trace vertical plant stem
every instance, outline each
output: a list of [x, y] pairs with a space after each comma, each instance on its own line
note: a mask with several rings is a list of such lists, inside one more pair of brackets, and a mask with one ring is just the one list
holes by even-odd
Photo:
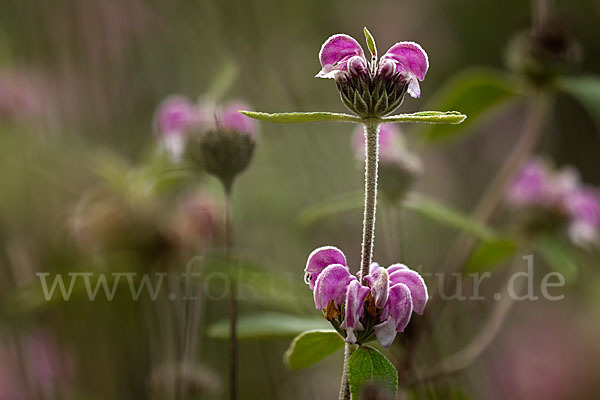
[[[364, 285], [364, 278], [368, 273], [372, 258], [374, 240], [377, 194], [378, 147], [378, 140], [379, 124], [376, 120], [370, 119], [364, 120], [365, 132], [365, 192], [364, 213], [360, 271], [361, 273], [361, 281]], [[353, 346], [347, 343], [345, 346], [345, 353], [339, 399], [342, 400], [350, 400], [350, 392], [348, 382], [348, 363], [350, 356], [353, 351]]]
[[339, 400], [351, 400], [351, 395], [349, 386], [348, 375], [348, 362], [350, 357], [354, 350], [354, 346], [348, 343], [345, 344], [344, 358], [343, 369], [340, 390], [339, 396]]
[[372, 258], [374, 243], [377, 195], [378, 154], [378, 140], [379, 124], [376, 120], [370, 119], [364, 120], [365, 132], [365, 190], [364, 213], [362, 243], [361, 266], [361, 280], [364, 284], [364, 278], [368, 274]]
[[[237, 308], [236, 287], [231, 277], [230, 280], [230, 290], [229, 303], [230, 325], [229, 358], [229, 374], [230, 400], [237, 400], [238, 396], [238, 354], [237, 331]], [[232, 202], [231, 189], [231, 185], [225, 185], [225, 200], [226, 204], [225, 217], [225, 233], [227, 261], [231, 269], [232, 265], [233, 233]]]

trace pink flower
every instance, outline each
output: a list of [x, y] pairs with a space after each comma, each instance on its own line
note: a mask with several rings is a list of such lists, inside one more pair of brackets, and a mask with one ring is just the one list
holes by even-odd
[[404, 82], [408, 84], [408, 93], [413, 97], [420, 97], [420, 89], [418, 81], [423, 81], [427, 72], [429, 65], [427, 54], [419, 44], [412, 42], [399, 42], [394, 45], [379, 59], [367, 60], [359, 43], [353, 38], [344, 34], [337, 34], [332, 36], [323, 44], [319, 54], [322, 70], [315, 76], [321, 78], [334, 78], [342, 73], [348, 73], [352, 75], [371, 74], [373, 79], [381, 78]]
[[362, 285], [356, 276], [351, 274], [346, 264], [346, 257], [340, 250], [332, 246], [326, 246], [317, 249], [310, 254], [305, 271], [305, 282], [313, 289], [316, 309], [324, 310], [326, 318], [332, 323], [334, 327], [345, 334], [346, 340], [350, 343], [358, 343], [370, 340], [374, 335], [384, 347], [390, 346], [398, 332], [402, 332], [409, 322], [413, 311], [422, 314], [428, 299], [427, 288], [424, 281], [418, 273], [401, 264], [395, 264], [385, 269], [374, 262]]
[[419, 81], [423, 81], [429, 66], [427, 54], [418, 43], [410, 42], [399, 42], [393, 46], [378, 60], [374, 40], [365, 28], [365, 35], [370, 46], [371, 56], [368, 60], [362, 48], [354, 38], [344, 34], [337, 34], [330, 37], [322, 46], [319, 54], [319, 58], [322, 68], [316, 76], [320, 78], [334, 79], [340, 93], [342, 101], [346, 107], [362, 118], [379, 117], [392, 114], [400, 105], [407, 91], [412, 97], [420, 97], [420, 90]]
[[[564, 167], [557, 171], [553, 171], [540, 161], [535, 159], [528, 162], [522, 169], [511, 184], [507, 193], [507, 203], [513, 208], [520, 211], [527, 211], [538, 219], [558, 220], [566, 230], [572, 242], [578, 246], [585, 247], [597, 242], [600, 237], [600, 196], [595, 188], [582, 184], [577, 170], [571, 167]], [[537, 225], [546, 226], [545, 224], [534, 221]]]
[[591, 243], [597, 242], [599, 237], [600, 225], [600, 196], [597, 190], [588, 187], [584, 187], [570, 194], [566, 199], [567, 207], [571, 216], [571, 220], [569, 224], [568, 231], [570, 237], [573, 242], [583, 247], [587, 247]]
[[163, 100], [157, 108], [154, 119], [155, 129], [161, 144], [172, 157], [176, 160], [180, 159], [185, 147], [186, 136], [189, 130], [199, 119], [199, 112], [196, 106], [185, 97], [180, 95], [171, 95]]

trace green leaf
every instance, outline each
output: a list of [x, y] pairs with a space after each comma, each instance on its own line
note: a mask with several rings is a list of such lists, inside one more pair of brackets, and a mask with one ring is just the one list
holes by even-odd
[[570, 281], [574, 279], [577, 274], [577, 264], [575, 255], [571, 247], [565, 244], [555, 237], [549, 236], [544, 236], [537, 244], [537, 251], [547, 264], [551, 268], [563, 275], [566, 281]]
[[500, 239], [481, 243], [475, 250], [466, 264], [466, 270], [469, 272], [479, 272], [491, 269], [514, 254], [517, 249], [516, 243], [507, 239]]
[[344, 347], [344, 339], [334, 330], [314, 330], [304, 332], [294, 338], [290, 346], [284, 355], [284, 360], [287, 366], [293, 370], [298, 370], [313, 366]]
[[467, 116], [457, 111], [449, 111], [445, 112], [435, 111], [425, 111], [408, 114], [402, 114], [380, 118], [383, 123], [400, 123], [413, 122], [433, 124], [461, 124], [467, 117]]
[[[262, 312], [254, 314], [243, 315], [238, 318], [237, 325], [237, 335], [238, 339], [259, 339], [282, 338], [291, 338], [308, 329], [327, 329], [331, 327], [325, 319], [313, 317], [303, 317], [289, 314], [274, 312]], [[207, 333], [209, 337], [220, 339], [225, 339], [229, 338], [229, 319], [223, 319], [209, 326]]]
[[372, 56], [376, 58], [377, 56], [377, 50], [374, 38], [366, 27], [364, 27], [364, 33], [366, 40], [368, 48]]
[[585, 76], [581, 77], [565, 78], [559, 82], [559, 86], [565, 91], [571, 95], [582, 104], [600, 129], [600, 77], [594, 76]]
[[419, 213], [424, 216], [444, 225], [452, 227], [459, 230], [467, 232], [480, 239], [487, 241], [493, 240], [496, 235], [494, 231], [490, 228], [459, 211], [449, 206], [416, 193], [410, 193], [404, 203], [405, 207]]
[[358, 117], [347, 114], [326, 112], [302, 112], [280, 113], [270, 113], [247, 111], [240, 111], [241, 113], [249, 117], [263, 121], [281, 123], [302, 123], [307, 122], [330, 121], [346, 122], [361, 123], [362, 120]]
[[362, 387], [366, 383], [371, 382], [385, 386], [394, 394], [398, 391], [398, 372], [392, 363], [383, 355], [377, 350], [369, 346], [359, 346], [357, 350], [351, 355], [348, 364], [348, 377], [352, 399], [359, 399]]
[[427, 104], [430, 108], [439, 109], [458, 109], [470, 117], [462, 126], [432, 126], [424, 127], [420, 133], [426, 140], [431, 141], [452, 138], [464, 133], [488, 112], [498, 105], [516, 96], [515, 83], [509, 81], [504, 74], [493, 70], [478, 68], [461, 72], [452, 78], [436, 93], [432, 101]]
[[323, 199], [306, 208], [299, 214], [297, 219], [299, 224], [304, 228], [308, 227], [325, 218], [342, 212], [361, 209], [363, 207], [364, 197], [363, 192], [351, 192], [340, 194]]

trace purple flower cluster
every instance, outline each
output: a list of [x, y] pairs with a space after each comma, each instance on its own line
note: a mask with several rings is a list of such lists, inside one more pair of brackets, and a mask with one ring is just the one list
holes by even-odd
[[512, 183], [507, 192], [507, 201], [514, 209], [532, 211], [557, 217], [566, 222], [568, 234], [573, 243], [585, 247], [597, 242], [600, 237], [600, 194], [596, 188], [581, 183], [578, 172], [573, 167], [565, 167], [557, 171], [553, 171], [540, 160], [534, 159], [525, 164]]
[[362, 283], [360, 278], [351, 274], [348, 268], [345, 255], [342, 251], [330, 245], [314, 250], [309, 256], [305, 270], [305, 281], [313, 291], [316, 308], [324, 311], [325, 316], [339, 332], [344, 334], [348, 343], [363, 343], [375, 338], [385, 347], [390, 347], [398, 331], [403, 332], [410, 320], [413, 311], [422, 315], [428, 299], [427, 287], [419, 274], [402, 264], [394, 264], [387, 268], [380, 267], [377, 263], [373, 263], [368, 274]]
[[367, 60], [363, 50], [355, 39], [345, 34], [337, 34], [330, 37], [322, 46], [319, 56], [322, 69], [315, 77], [334, 79], [339, 90], [343, 103], [352, 111], [364, 118], [385, 116], [395, 111], [400, 105], [406, 92], [413, 97], [420, 97], [420, 90], [419, 81], [423, 80], [428, 69], [428, 56], [421, 46], [413, 42], [399, 42], [393, 46], [378, 60], [374, 40], [370, 47], [372, 59]]
[[163, 100], [157, 109], [154, 120], [155, 130], [159, 138], [161, 145], [175, 160], [179, 160], [183, 154], [186, 142], [191, 131], [196, 130], [205, 132], [217, 129], [236, 131], [254, 138], [257, 132], [257, 122], [237, 111], [242, 110], [249, 110], [250, 106], [240, 101], [232, 101], [219, 108], [209, 103], [195, 104], [185, 97], [180, 95], [171, 95]]

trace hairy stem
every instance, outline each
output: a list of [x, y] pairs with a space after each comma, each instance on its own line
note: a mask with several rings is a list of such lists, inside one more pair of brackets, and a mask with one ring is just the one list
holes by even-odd
[[349, 386], [348, 375], [348, 362], [350, 357], [354, 350], [355, 346], [348, 343], [346, 343], [344, 353], [344, 360], [342, 376], [339, 396], [339, 400], [351, 400], [351, 395]]
[[[229, 310], [230, 318], [230, 330], [229, 353], [229, 374], [230, 400], [237, 400], [238, 394], [238, 357], [237, 328], [237, 306], [236, 289], [232, 279], [230, 282]], [[231, 266], [232, 262], [233, 234], [232, 203], [231, 189], [231, 185], [225, 185], [225, 192], [226, 207], [225, 214], [225, 235], [226, 243], [227, 263]]]
[[377, 195], [378, 146], [378, 140], [379, 124], [378, 120], [368, 119], [364, 121], [365, 129], [365, 189], [364, 212], [361, 263], [361, 279], [364, 284], [364, 277], [368, 274], [372, 258], [374, 242]]

